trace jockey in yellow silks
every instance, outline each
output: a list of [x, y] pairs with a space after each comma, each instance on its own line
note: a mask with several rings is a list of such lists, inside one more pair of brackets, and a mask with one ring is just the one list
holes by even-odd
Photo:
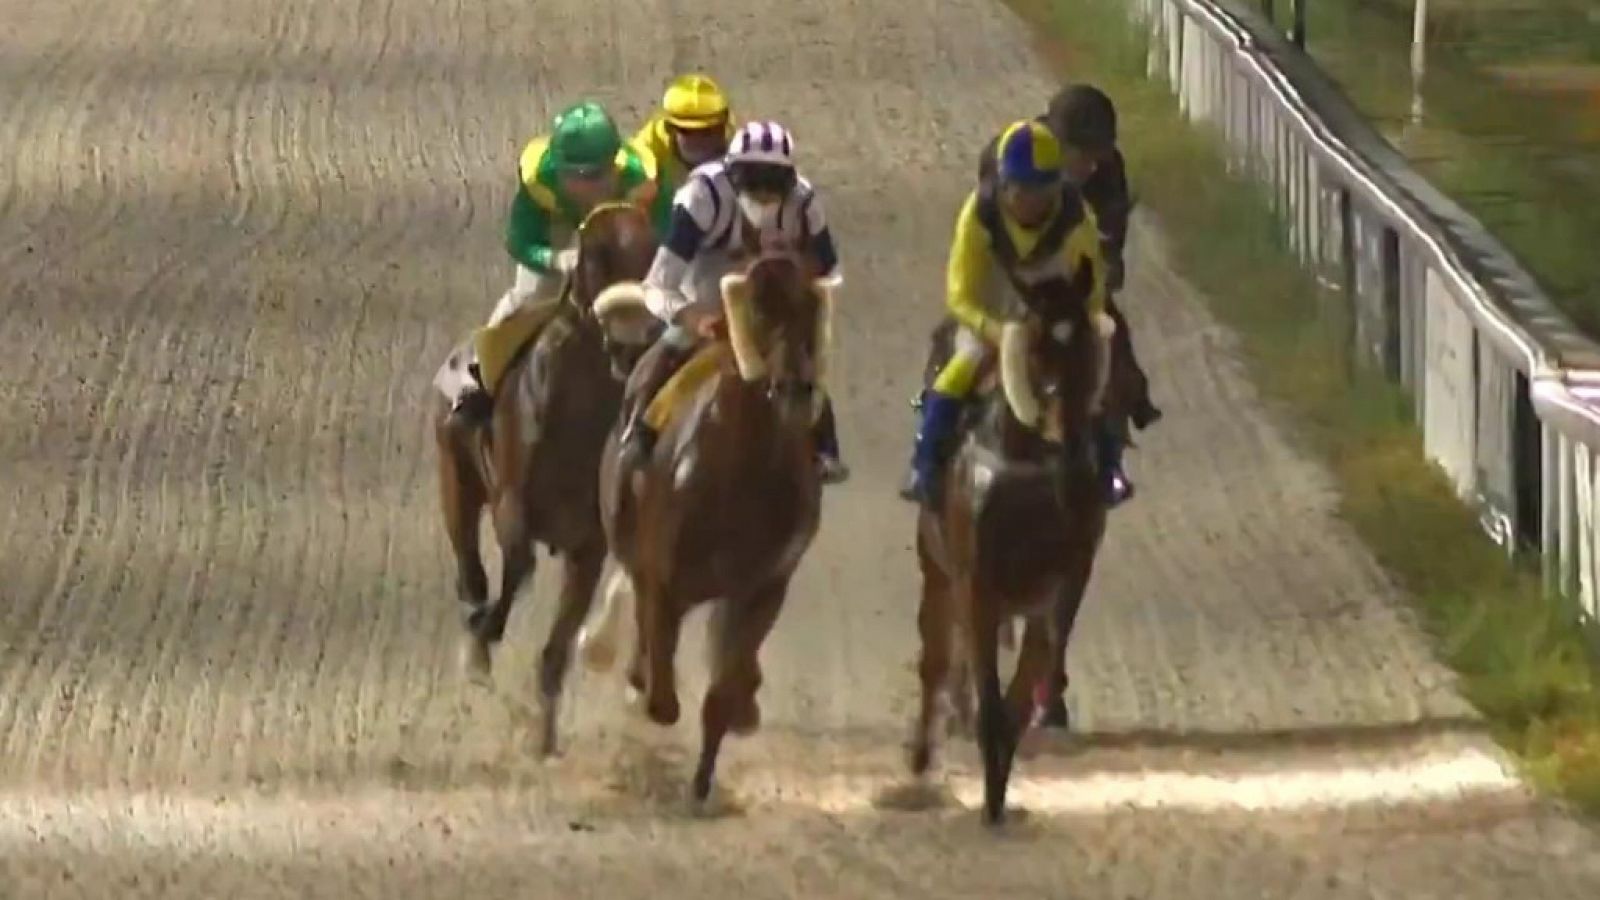
[[[1107, 271], [1095, 217], [1065, 175], [1062, 148], [1052, 132], [1042, 123], [1022, 120], [1006, 128], [996, 145], [997, 178], [968, 195], [958, 214], [947, 266], [947, 309], [958, 324], [954, 352], [922, 396], [921, 417], [910, 474], [902, 496], [927, 503], [949, 449], [949, 444], [984, 357], [997, 342], [1006, 318], [1019, 310], [1021, 298], [1015, 285], [1034, 286], [1057, 278], [1072, 282], [1089, 266], [1086, 302], [1091, 323], [1105, 316]], [[1131, 486], [1120, 469], [1120, 437], [1102, 425], [1097, 439], [1108, 502], [1114, 505], [1131, 496]]]
[[659, 111], [634, 136], [633, 143], [649, 150], [657, 161], [659, 189], [670, 199], [684, 183], [690, 171], [701, 165], [722, 158], [736, 129], [728, 99], [719, 85], [707, 75], [692, 73], [679, 76], [670, 83], [664, 93]]

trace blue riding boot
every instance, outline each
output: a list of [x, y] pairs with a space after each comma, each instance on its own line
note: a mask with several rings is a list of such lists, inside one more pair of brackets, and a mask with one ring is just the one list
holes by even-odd
[[910, 473], [901, 493], [903, 499], [931, 506], [936, 503], [938, 472], [945, 460], [946, 447], [957, 426], [962, 408], [962, 399], [927, 389], [922, 396], [920, 425], [916, 435]]
[[1103, 488], [1108, 508], [1114, 508], [1132, 497], [1136, 490], [1124, 471], [1122, 460], [1125, 443], [1121, 434], [1104, 418], [1097, 423], [1096, 445]]

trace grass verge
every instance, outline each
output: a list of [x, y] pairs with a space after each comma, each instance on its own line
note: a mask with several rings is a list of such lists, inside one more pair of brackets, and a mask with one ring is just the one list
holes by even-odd
[[1600, 813], [1600, 694], [1595, 667], [1567, 603], [1546, 598], [1530, 565], [1511, 565], [1481, 534], [1474, 514], [1458, 500], [1440, 471], [1426, 461], [1408, 397], [1380, 377], [1352, 368], [1339, 347], [1344, 305], [1297, 265], [1261, 190], [1226, 173], [1219, 141], [1184, 122], [1167, 87], [1144, 78], [1144, 41], [1126, 22], [1123, 0], [1011, 0], [1011, 5], [1036, 26], [1047, 56], [1072, 78], [1096, 82], [1117, 101], [1130, 176], [1141, 202], [1163, 220], [1176, 263], [1201, 291], [1220, 319], [1237, 332], [1257, 385], [1299, 437], [1334, 472], [1341, 490], [1340, 513], [1412, 599], [1442, 658], [1459, 673], [1462, 692], [1484, 715], [1497, 739], [1515, 755], [1532, 781], [1590, 813]]

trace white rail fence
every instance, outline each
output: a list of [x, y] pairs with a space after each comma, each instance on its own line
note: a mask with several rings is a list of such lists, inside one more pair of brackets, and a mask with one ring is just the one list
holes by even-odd
[[1131, 18], [1149, 35], [1148, 74], [1169, 84], [1188, 120], [1214, 128], [1228, 148], [1230, 166], [1267, 186], [1296, 254], [1351, 303], [1351, 351], [1362, 364], [1379, 369], [1413, 396], [1428, 456], [1444, 470], [1461, 496], [1478, 506], [1489, 537], [1513, 553], [1518, 547], [1541, 548], [1548, 587], [1573, 598], [1592, 623], [1600, 618], [1600, 531], [1594, 514], [1600, 488], [1600, 344], [1581, 335], [1511, 256], [1477, 221], [1418, 176], [1304, 55], [1259, 19], [1230, 13], [1211, 0], [1128, 0]]

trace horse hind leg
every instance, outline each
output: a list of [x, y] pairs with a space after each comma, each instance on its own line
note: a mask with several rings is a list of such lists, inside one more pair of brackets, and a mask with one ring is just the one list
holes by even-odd
[[1051, 632], [1053, 649], [1048, 673], [1039, 688], [1040, 724], [1046, 728], [1065, 730], [1070, 729], [1070, 715], [1064, 699], [1068, 681], [1066, 670], [1066, 656], [1077, 616], [1081, 608], [1092, 572], [1095, 556], [1094, 552], [1081, 553], [1059, 594], [1057, 602], [1051, 612]]
[[747, 597], [723, 599], [713, 613], [711, 641], [712, 652], [710, 684], [702, 704], [702, 744], [692, 786], [692, 795], [696, 804], [704, 804], [710, 795], [721, 745], [728, 733], [749, 734], [759, 728], [761, 715], [757, 695], [763, 680], [759, 659], [760, 648], [776, 622], [787, 593], [789, 579], [785, 578]]
[[919, 668], [921, 687], [920, 710], [910, 749], [910, 768], [913, 775], [923, 777], [931, 767], [941, 699], [950, 690], [953, 702], [958, 702], [956, 691], [970, 691], [970, 685], [955, 683], [957, 673], [952, 671], [953, 641], [949, 590], [941, 575], [924, 572], [922, 598], [918, 613], [918, 623], [921, 645]]
[[604, 542], [597, 542], [565, 554], [563, 561], [563, 581], [558, 608], [541, 655], [540, 682], [542, 725], [541, 755], [552, 756], [557, 749], [557, 727], [564, 682], [568, 671], [572, 646], [578, 630], [589, 612], [605, 559]]
[[501, 640], [518, 592], [535, 570], [535, 551], [518, 498], [508, 492], [503, 492], [495, 501], [494, 514], [495, 530], [503, 561], [499, 593], [492, 603], [477, 608], [469, 614], [467, 646], [464, 651], [464, 662], [474, 680], [487, 681], [492, 669], [491, 648]]

